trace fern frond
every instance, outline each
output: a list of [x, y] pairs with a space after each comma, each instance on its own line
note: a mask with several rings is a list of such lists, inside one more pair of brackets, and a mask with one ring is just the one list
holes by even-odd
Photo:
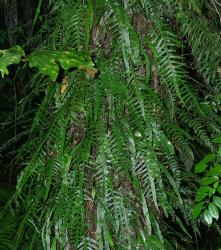
[[220, 87], [220, 76], [219, 72], [220, 58], [218, 51], [220, 50], [220, 37], [218, 33], [211, 27], [209, 25], [207, 21], [204, 17], [198, 17], [192, 14], [188, 14], [181, 10], [178, 15], [178, 19], [180, 23], [181, 27], [181, 33], [188, 37], [188, 41], [190, 46], [199, 72], [204, 77], [205, 81], [213, 86], [218, 90]]

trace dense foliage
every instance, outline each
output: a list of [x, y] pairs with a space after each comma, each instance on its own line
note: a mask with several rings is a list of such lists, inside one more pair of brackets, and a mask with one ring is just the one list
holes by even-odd
[[[13, 49], [0, 50], [0, 71], [9, 75], [1, 80], [1, 105], [5, 104], [0, 123], [5, 132], [0, 132], [2, 137], [1, 155], [5, 157], [2, 161], [6, 174], [11, 181], [11, 188], [0, 187], [1, 207], [0, 249], [157, 249], [218, 249], [221, 245], [221, 229], [219, 225], [221, 178], [220, 152], [221, 114], [221, 37], [221, 4], [215, 0], [124, 0], [120, 1], [106, 0], [48, 0], [46, 12], [43, 1], [39, 0], [32, 23], [32, 38], [21, 39], [20, 49], [35, 57], [20, 55], [19, 60], [13, 59]], [[19, 40], [10, 36], [10, 45]], [[89, 65], [79, 66], [78, 61], [85, 63], [88, 59]], [[69, 56], [62, 59], [63, 53], [73, 53]]]

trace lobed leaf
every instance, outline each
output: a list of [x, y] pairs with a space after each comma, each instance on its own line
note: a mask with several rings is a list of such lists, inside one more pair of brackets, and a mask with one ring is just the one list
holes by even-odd
[[24, 54], [24, 50], [19, 46], [18, 45], [13, 47], [12, 47], [7, 50], [0, 50], [0, 71], [3, 78], [5, 73], [7, 75], [9, 72], [7, 68], [8, 66], [12, 64], [16, 64], [20, 63], [21, 59]]
[[40, 50], [42, 51], [37, 51], [31, 54], [28, 58], [30, 67], [36, 67], [42, 74], [46, 75], [54, 81], [55, 81], [58, 75], [59, 69], [59, 67], [58, 62], [64, 70], [68, 70], [71, 68], [76, 68], [80, 70], [90, 70], [88, 69], [94, 70], [94, 65], [91, 58], [87, 53], [83, 52], [65, 51], [61, 52], [55, 51], [48, 51]]

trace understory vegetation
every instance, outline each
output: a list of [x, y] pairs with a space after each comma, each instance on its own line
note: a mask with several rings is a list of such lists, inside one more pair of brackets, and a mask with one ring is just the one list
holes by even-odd
[[[35, 5], [35, 10], [30, 21], [23, 20], [10, 30], [0, 30], [0, 71], [2, 75], [0, 86], [0, 133], [1, 137], [0, 152], [1, 175], [0, 184], [0, 249], [45, 249], [49, 250], [114, 249], [148, 249], [152, 250], [171, 249], [210, 249], [218, 250], [221, 246], [220, 214], [221, 210], [221, 24], [221, 3], [216, 0], [58, 0], [44, 1], [40, 0]], [[22, 1], [17, 1], [20, 11]], [[8, 14], [5, 6], [4, 15]]]

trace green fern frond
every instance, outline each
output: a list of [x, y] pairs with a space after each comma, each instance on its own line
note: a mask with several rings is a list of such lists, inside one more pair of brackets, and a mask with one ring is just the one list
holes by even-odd
[[220, 76], [219, 72], [220, 58], [218, 51], [220, 50], [220, 39], [219, 35], [216, 30], [213, 29], [213, 27], [210, 27], [207, 21], [204, 17], [197, 17], [192, 14], [188, 14], [181, 10], [178, 15], [178, 19], [180, 23], [181, 27], [181, 33], [188, 37], [188, 41], [190, 46], [199, 72], [204, 77], [205, 81], [213, 85], [216, 89], [220, 87]]
[[196, 135], [196, 139], [199, 140], [200, 143], [204, 144], [204, 145], [212, 150], [213, 150], [213, 146], [211, 140], [207, 134], [206, 130], [202, 124], [202, 121], [198, 118], [194, 118], [189, 115], [189, 114], [182, 112], [182, 114], [180, 114], [179, 118], [190, 127], [195, 134]]

